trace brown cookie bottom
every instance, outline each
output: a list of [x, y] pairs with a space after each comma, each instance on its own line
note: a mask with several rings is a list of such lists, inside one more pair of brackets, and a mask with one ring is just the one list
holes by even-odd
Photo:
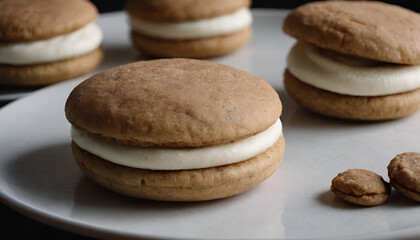
[[340, 191], [334, 188], [331, 188], [331, 190], [335, 195], [348, 202], [350, 202], [358, 205], [367, 206], [374, 206], [379, 205], [385, 202], [388, 198], [389, 193], [388, 195], [387, 193], [369, 194], [358, 196]]
[[100, 47], [87, 54], [68, 59], [41, 64], [16, 66], [14, 65], [0, 64], [0, 85], [7, 86], [22, 86], [29, 87], [44, 86], [65, 80], [81, 76], [95, 69], [99, 65], [103, 58], [103, 49]]
[[408, 188], [394, 180], [391, 179], [390, 182], [392, 186], [393, 187], [398, 191], [405, 195], [406, 196], [416, 201], [420, 202], [420, 193], [414, 191]]
[[236, 32], [228, 35], [195, 39], [187, 40], [171, 40], [154, 38], [131, 31], [131, 36], [133, 44], [142, 52], [148, 55], [156, 57], [172, 57], [195, 58], [206, 58], [220, 56], [232, 52], [246, 44], [250, 40], [251, 31], [250, 27], [248, 27]]
[[303, 82], [294, 76], [286, 69], [284, 76], [284, 84], [286, 89], [290, 96], [303, 106], [308, 109], [317, 113], [333, 117], [356, 120], [367, 120], [369, 121], [394, 119], [403, 117], [412, 114], [420, 109], [420, 88], [415, 90], [396, 94], [381, 96], [369, 97], [344, 95], [331, 92], [314, 87]]
[[133, 168], [115, 164], [105, 160], [82, 149], [72, 142], [73, 153], [77, 163], [84, 173], [95, 182], [104, 187], [121, 194], [138, 198], [166, 201], [199, 201], [223, 198], [238, 194], [247, 190], [257, 185], [272, 175], [277, 169], [283, 157], [285, 149], [285, 141], [283, 135], [277, 142], [265, 152], [245, 161], [233, 164], [209, 168], [186, 170], [152, 170]]

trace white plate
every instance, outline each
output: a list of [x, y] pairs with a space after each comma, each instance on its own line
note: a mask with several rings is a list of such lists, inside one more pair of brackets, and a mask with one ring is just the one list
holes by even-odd
[[[256, 188], [237, 196], [221, 200], [193, 203], [171, 203], [147, 201], [120, 196], [98, 186], [84, 176], [74, 162], [70, 148], [69, 125], [64, 116], [64, 103], [70, 91], [82, 78], [61, 83], [41, 90], [5, 106], [0, 112], [0, 197], [3, 202], [30, 217], [62, 229], [99, 238], [119, 238], [142, 237], [165, 238], [223, 238], [227, 239], [334, 238], [338, 237], [387, 239], [398, 238], [415, 238], [420, 236], [420, 209], [419, 204], [404, 197], [394, 191], [389, 202], [377, 207], [364, 208], [347, 204], [335, 198], [329, 190], [331, 180], [337, 173], [350, 168], [363, 168], [375, 171], [386, 179], [386, 168], [390, 160], [398, 153], [409, 151], [419, 151], [420, 113], [400, 120], [369, 123], [345, 121], [322, 117], [308, 112], [297, 106], [284, 92], [282, 82], [286, 55], [294, 40], [281, 33], [281, 26], [285, 11], [254, 11], [255, 21], [252, 41], [246, 47], [228, 56], [212, 60], [241, 68], [257, 75], [268, 81], [280, 94], [284, 107], [282, 118], [286, 143], [286, 153], [282, 164], [274, 175]], [[101, 69], [138, 59], [138, 55], [129, 44], [125, 15], [118, 13], [101, 16], [99, 23], [104, 29], [106, 35], [104, 46], [108, 55]]]

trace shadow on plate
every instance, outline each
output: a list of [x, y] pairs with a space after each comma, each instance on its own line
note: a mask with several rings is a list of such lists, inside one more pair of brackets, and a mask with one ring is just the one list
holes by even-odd
[[419, 202], [417, 202], [414, 200], [407, 197], [403, 194], [399, 192], [394, 189], [392, 189], [392, 191], [387, 203], [386, 204], [394, 208], [405, 207], [403, 208], [412, 207], [418, 207], [420, 206]]
[[45, 199], [60, 199], [68, 197], [72, 195], [72, 188], [78, 181], [81, 175], [81, 173], [72, 157], [70, 143], [57, 143], [59, 144], [43, 147], [23, 154], [10, 161], [6, 166], [7, 170], [7, 175], [8, 183], [21, 192], [26, 195], [32, 195], [35, 197]]
[[[335, 208], [342, 209], [362, 209], [367, 207], [361, 206], [347, 202], [337, 197], [330, 191], [326, 191], [320, 194], [319, 193], [317, 200], [321, 203], [328, 206]], [[381, 205], [393, 208], [397, 208], [418, 207], [419, 203], [405, 196], [401, 193], [393, 189], [389, 198], [387, 202], [386, 202]]]
[[348, 210], [360, 209], [362, 207], [361, 206], [347, 202], [337, 197], [330, 191], [326, 191], [318, 195], [317, 200], [324, 205], [329, 206], [333, 208]]
[[168, 218], [179, 218], [180, 214], [207, 214], [220, 214], [222, 207], [237, 209], [237, 200], [243, 198], [248, 199], [253, 189], [239, 195], [223, 199], [199, 202], [162, 202], [132, 198], [117, 194], [98, 185], [85, 176], [77, 165], [72, 156], [70, 143], [60, 143], [25, 153], [12, 160], [6, 165], [8, 185], [13, 187], [13, 195], [35, 207], [41, 206], [40, 211], [48, 211], [47, 206], [69, 213], [72, 218], [96, 221], [100, 219], [117, 219], [122, 216], [131, 219], [136, 219], [136, 224], [140, 221], [156, 217], [157, 213]]
[[127, 197], [113, 192], [98, 185], [86, 177], [84, 175], [73, 158], [70, 143], [62, 143], [45, 147], [23, 154], [10, 161], [6, 166], [8, 183], [24, 193], [46, 199], [58, 199], [66, 198], [67, 201], [74, 196], [74, 208], [103, 208], [103, 209], [119, 207], [119, 211], [124, 209], [129, 210], [134, 208], [138, 209], [149, 210], [189, 208], [204, 205], [225, 203], [233, 200], [240, 196], [234, 196], [227, 199], [198, 202], [163, 202], [139, 199]]
[[130, 45], [111, 45], [103, 48], [104, 50], [104, 59], [100, 67], [100, 71], [105, 70], [109, 68], [133, 62], [144, 60], [149, 60], [150, 58], [140, 52]]
[[116, 193], [105, 188], [97, 184], [84, 175], [79, 181], [75, 189], [74, 204], [72, 213], [74, 217], [80, 214], [86, 214], [86, 212], [97, 212], [95, 211], [105, 212], [111, 217], [113, 213], [120, 214], [130, 213], [135, 215], [134, 211], [138, 213], [145, 214], [161, 211], [170, 216], [172, 212], [177, 212], [186, 209], [191, 210], [195, 208], [216, 207], [221, 204], [226, 204], [233, 203], [235, 199], [240, 198], [247, 194], [247, 192], [227, 198], [207, 201], [191, 202], [167, 202], [133, 198]]
[[391, 124], [400, 119], [391, 120], [375, 121], [370, 121], [352, 120], [342, 119], [321, 115], [308, 110], [298, 105], [296, 109], [291, 116], [288, 123], [288, 127], [303, 129], [324, 128], [329, 130], [334, 129], [343, 129], [350, 128], [348, 129], [359, 128], [366, 128], [386, 125]]

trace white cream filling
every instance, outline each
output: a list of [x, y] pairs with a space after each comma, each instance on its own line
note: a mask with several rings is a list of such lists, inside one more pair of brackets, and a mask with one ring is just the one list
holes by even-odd
[[166, 22], [154, 22], [146, 21], [134, 18], [131, 18], [131, 26], [133, 31], [146, 35], [158, 38], [173, 39], [191, 39], [224, 35], [230, 34], [245, 28], [252, 24], [252, 14], [248, 8], [243, 8], [233, 13], [212, 18], [195, 21], [175, 22], [176, 23]]
[[91, 137], [88, 134], [73, 127], [71, 129], [72, 140], [81, 148], [108, 161], [121, 165], [137, 168], [157, 170], [172, 170], [191, 169], [206, 168], [235, 163], [249, 159], [262, 153], [275, 144], [282, 134], [282, 125], [280, 120], [266, 130], [258, 134], [239, 141], [226, 144], [196, 148], [184, 148], [180, 149], [172, 148], [145, 148], [121, 145], [122, 144], [114, 144]]
[[57, 36], [49, 39], [29, 42], [0, 44], [0, 63], [15, 65], [21, 65], [36, 64], [61, 60], [86, 54], [94, 50], [100, 46], [102, 39], [102, 32], [98, 25], [94, 22], [87, 25], [82, 28], [68, 34]]
[[322, 89], [341, 94], [359, 96], [378, 96], [399, 93], [409, 91], [420, 88], [420, 65], [415, 66], [411, 65], [393, 64], [364, 59], [348, 56], [317, 48], [309, 44], [299, 42], [293, 46], [287, 58], [287, 68], [295, 77], [308, 84], [316, 87]]

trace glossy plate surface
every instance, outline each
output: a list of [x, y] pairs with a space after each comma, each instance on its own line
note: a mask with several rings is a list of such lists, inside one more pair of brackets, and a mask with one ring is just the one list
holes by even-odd
[[[282, 82], [286, 56], [294, 40], [284, 35], [281, 30], [281, 24], [286, 12], [277, 10], [254, 10], [253, 40], [245, 47], [230, 55], [209, 60], [234, 66], [248, 71], [268, 81], [279, 93], [284, 106], [282, 118], [286, 143], [286, 154], [278, 171], [269, 179], [255, 188], [241, 195], [221, 200], [193, 203], [170, 203], [139, 200], [117, 195], [96, 185], [82, 174], [73, 159], [70, 146], [69, 125], [64, 116], [64, 103], [71, 90], [85, 77], [61, 83], [39, 90], [0, 109], [0, 199], [8, 205], [30, 217], [59, 228], [94, 237], [111, 239], [116, 237], [120, 239], [136, 237], [168, 238], [255, 239], [320, 239], [331, 238], [392, 239], [397, 238], [416, 239], [420, 234], [420, 205], [393, 191], [390, 201], [378, 207], [362, 208], [337, 200], [329, 190], [331, 180], [339, 173], [350, 168], [362, 168], [374, 171], [388, 180], [386, 169], [389, 162], [396, 154], [408, 151], [419, 151], [420, 113], [399, 120], [370, 123], [344, 121], [319, 116], [308, 112], [296, 105], [284, 91]], [[130, 46], [126, 16], [122, 13], [103, 14], [98, 21], [105, 33], [104, 47], [106, 55], [105, 61], [97, 71], [143, 58]]]

